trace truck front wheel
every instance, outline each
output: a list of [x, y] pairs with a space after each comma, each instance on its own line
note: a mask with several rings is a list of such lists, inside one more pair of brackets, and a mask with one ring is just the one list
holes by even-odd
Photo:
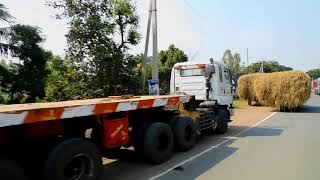
[[45, 165], [45, 169], [44, 174], [46, 180], [67, 180], [71, 179], [84, 180], [94, 180], [98, 178], [100, 174], [102, 167], [102, 158], [98, 149], [95, 144], [92, 143], [83, 139], [75, 138], [64, 141], [56, 146], [53, 150], [49, 155]]
[[146, 159], [146, 160], [150, 162], [150, 163], [159, 164], [166, 161], [167, 160], [172, 156], [173, 152], [173, 150], [174, 140], [172, 131], [169, 125], [164, 123], [158, 122], [151, 124], [146, 130], [144, 135], [143, 152]]
[[230, 118], [229, 114], [228, 114], [227, 110], [223, 109], [219, 109], [218, 111], [218, 115], [215, 118], [215, 119], [217, 122], [216, 133], [219, 134], [223, 134], [227, 132], [228, 128], [228, 122]]
[[175, 140], [176, 145], [179, 150], [184, 151], [190, 150], [195, 145], [196, 141], [196, 131], [195, 126], [190, 118], [182, 117], [177, 119], [176, 120], [176, 121], [173, 128]]

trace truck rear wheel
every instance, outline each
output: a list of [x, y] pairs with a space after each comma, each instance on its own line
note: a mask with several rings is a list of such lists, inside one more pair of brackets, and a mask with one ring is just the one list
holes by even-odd
[[175, 141], [177, 148], [182, 151], [186, 151], [192, 149], [194, 146], [196, 142], [196, 131], [195, 126], [190, 118], [183, 117], [179, 117], [181, 118], [176, 119], [176, 121], [173, 128]]
[[24, 172], [21, 167], [16, 164], [15, 162], [4, 157], [0, 157], [0, 179], [3, 180], [25, 180], [27, 179], [24, 173]]
[[218, 115], [215, 118], [215, 119], [217, 122], [216, 133], [219, 134], [223, 134], [227, 132], [228, 128], [228, 122], [230, 118], [229, 114], [228, 114], [227, 110], [223, 109], [219, 109], [218, 111]]
[[173, 150], [174, 140], [172, 131], [169, 125], [159, 122], [158, 122], [151, 124], [146, 130], [146, 131], [144, 135], [143, 152], [145, 157], [150, 163], [159, 164], [166, 161], [167, 160], [172, 156], [173, 152]]
[[95, 180], [99, 177], [102, 167], [102, 158], [98, 149], [95, 144], [92, 143], [83, 139], [76, 138], [65, 141], [57, 145], [49, 155], [45, 165], [45, 169], [44, 174], [46, 180], [67, 180], [71, 179], [84, 180]]

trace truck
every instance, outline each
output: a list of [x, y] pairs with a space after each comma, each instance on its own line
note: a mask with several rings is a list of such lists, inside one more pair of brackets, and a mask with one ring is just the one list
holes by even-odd
[[233, 112], [232, 101], [229, 97], [230, 92], [229, 85], [230, 81], [229, 72], [223, 64], [213, 62], [209, 64], [176, 64], [173, 69], [172, 94], [155, 96], [112, 96], [104, 98], [44, 103], [5, 105], [0, 106], [0, 179], [24, 180], [28, 179], [61, 180], [75, 179], [80, 180], [95, 180], [101, 175], [103, 155], [123, 147], [133, 147], [135, 153], [148, 162], [154, 164], [163, 163], [172, 157], [174, 150], [187, 151], [194, 147], [198, 136], [204, 133], [221, 134], [226, 132]]
[[232, 75], [230, 71], [225, 64], [215, 61], [211, 59], [209, 64], [201, 64], [190, 62], [176, 63], [172, 69], [170, 87], [170, 94], [179, 94], [183, 93], [185, 94], [194, 96], [194, 100], [199, 104], [199, 107], [205, 107], [210, 108], [214, 107], [215, 111], [226, 111], [225, 113], [229, 115], [233, 115], [233, 96], [234, 88], [232, 82]]

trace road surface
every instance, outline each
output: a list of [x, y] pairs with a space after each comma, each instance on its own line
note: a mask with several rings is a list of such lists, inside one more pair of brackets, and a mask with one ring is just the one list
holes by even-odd
[[319, 180], [320, 178], [320, 118], [320, 96], [312, 96], [300, 113], [265, 113], [256, 111], [257, 116], [262, 116], [251, 122], [250, 117], [246, 120], [242, 120], [243, 124], [237, 125], [236, 121], [230, 127], [230, 131], [225, 136], [206, 136], [200, 139], [197, 146], [193, 150], [183, 153], [178, 153], [169, 161], [163, 164], [155, 166], [146, 164], [133, 156], [133, 152], [125, 151], [122, 157], [127, 157], [120, 161], [116, 161], [105, 166], [104, 175], [105, 179], [176, 179], [195, 179], [244, 180], [269, 179], [267, 180], [285, 179], [296, 180], [294, 179]]

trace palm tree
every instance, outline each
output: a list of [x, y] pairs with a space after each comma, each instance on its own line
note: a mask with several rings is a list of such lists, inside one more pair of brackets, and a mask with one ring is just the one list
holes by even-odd
[[10, 19], [14, 19], [13, 18], [9, 13], [7, 9], [4, 5], [0, 3], [0, 21], [3, 21], [10, 22]]
[[[7, 9], [4, 5], [0, 3], [0, 21], [9, 22], [13, 19], [13, 16], [10, 15]], [[0, 37], [2, 37], [6, 35], [7, 33], [7, 28], [0, 27]]]
[[[0, 2], [0, 22], [8, 22], [8, 23], [12, 21], [9, 21], [13, 19], [13, 16], [10, 15], [7, 8], [2, 4]], [[0, 40], [2, 40], [2, 39], [7, 37], [9, 33], [9, 28], [5, 27], [0, 27]], [[0, 54], [6, 53], [7, 51], [7, 45], [0, 42]]]

